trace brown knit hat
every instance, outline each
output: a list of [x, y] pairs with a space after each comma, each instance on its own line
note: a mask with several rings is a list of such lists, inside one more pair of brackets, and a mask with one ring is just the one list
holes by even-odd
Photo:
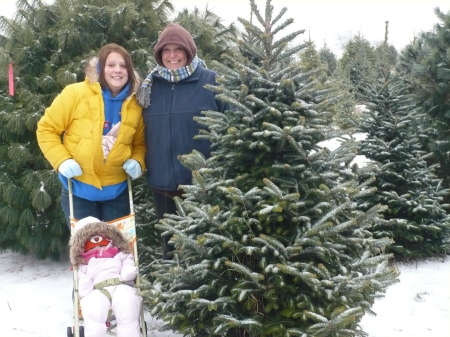
[[179, 45], [186, 51], [187, 55], [187, 65], [189, 65], [195, 57], [197, 52], [197, 48], [195, 43], [190, 33], [184, 28], [178, 24], [174, 23], [170, 23], [161, 33], [158, 41], [154, 49], [154, 57], [156, 61], [160, 66], [164, 66], [161, 55], [163, 47], [169, 44], [174, 44]]

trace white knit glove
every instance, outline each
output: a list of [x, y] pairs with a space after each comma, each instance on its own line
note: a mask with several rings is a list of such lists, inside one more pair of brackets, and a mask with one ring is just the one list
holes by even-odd
[[139, 178], [142, 174], [142, 170], [140, 165], [136, 160], [132, 159], [128, 159], [123, 165], [123, 168], [126, 172], [133, 180]]
[[76, 161], [72, 159], [68, 159], [61, 164], [58, 169], [59, 173], [60, 173], [64, 176], [69, 179], [75, 177], [73, 176], [78, 176], [82, 175], [82, 171], [80, 166]]

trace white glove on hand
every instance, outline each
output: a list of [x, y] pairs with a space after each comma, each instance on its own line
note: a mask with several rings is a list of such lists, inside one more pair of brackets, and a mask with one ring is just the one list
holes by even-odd
[[140, 165], [136, 160], [132, 159], [127, 159], [123, 165], [123, 168], [126, 172], [133, 180], [139, 178], [142, 174], [142, 170]]
[[75, 177], [73, 176], [78, 176], [82, 175], [82, 171], [80, 166], [76, 161], [72, 159], [68, 159], [61, 164], [58, 169], [59, 173], [60, 173], [64, 176], [69, 179]]

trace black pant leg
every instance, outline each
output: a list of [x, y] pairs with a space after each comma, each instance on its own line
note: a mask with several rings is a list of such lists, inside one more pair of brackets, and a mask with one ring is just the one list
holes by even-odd
[[[154, 190], [152, 190], [155, 206], [156, 215], [158, 220], [163, 218], [164, 214], [176, 214], [176, 207], [175, 203], [172, 198], [163, 195]], [[162, 257], [164, 260], [168, 260], [172, 258], [171, 252], [175, 249], [172, 245], [168, 244], [169, 239], [170, 241], [171, 236], [165, 234], [162, 238]]]

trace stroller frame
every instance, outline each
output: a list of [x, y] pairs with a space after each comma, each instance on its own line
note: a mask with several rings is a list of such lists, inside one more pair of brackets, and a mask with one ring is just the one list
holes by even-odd
[[[137, 276], [135, 284], [135, 288], [139, 291], [141, 282], [140, 278], [137, 245], [137, 240], [135, 222], [135, 215], [131, 179], [129, 175], [127, 179], [130, 207], [130, 215], [117, 219], [108, 222], [108, 224], [118, 227], [128, 242], [133, 253], [134, 261], [137, 271]], [[68, 337], [84, 337], [84, 326], [80, 325], [82, 318], [80, 320], [80, 305], [78, 271], [78, 265], [72, 265], [73, 275], [73, 313], [74, 321], [73, 332], [71, 327], [66, 328]], [[69, 214], [71, 230], [71, 234], [77, 221], [73, 216], [74, 212], [73, 207], [72, 183], [70, 178], [68, 181], [69, 199]], [[147, 326], [144, 317], [143, 303], [141, 304], [139, 320], [140, 329], [141, 333], [141, 337], [147, 337]], [[111, 324], [108, 321], [104, 323], [107, 325], [107, 335], [112, 336], [117, 336], [113, 330], [118, 324]], [[115, 321], [114, 317], [111, 321]]]

